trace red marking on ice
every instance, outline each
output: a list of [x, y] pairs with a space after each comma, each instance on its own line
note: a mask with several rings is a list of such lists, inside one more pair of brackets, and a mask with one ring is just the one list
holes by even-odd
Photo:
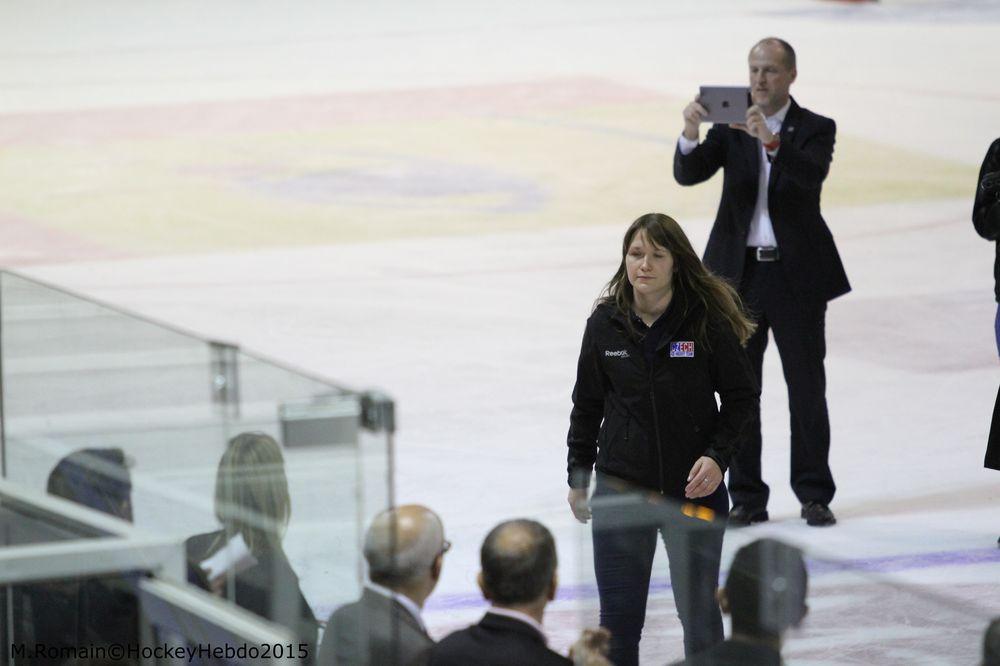
[[58, 263], [78, 261], [123, 258], [130, 255], [83, 238], [73, 233], [51, 228], [16, 218], [0, 215], [0, 267], [15, 267], [46, 263]]
[[662, 99], [659, 95], [643, 89], [594, 78], [573, 78], [519, 83], [294, 97], [260, 100], [248, 100], [65, 112], [4, 115], [0, 128], [0, 145], [66, 143], [85, 143], [175, 135], [230, 135], [253, 131], [291, 131], [357, 122], [434, 119], [450, 116], [502, 116], [598, 104], [640, 102]]

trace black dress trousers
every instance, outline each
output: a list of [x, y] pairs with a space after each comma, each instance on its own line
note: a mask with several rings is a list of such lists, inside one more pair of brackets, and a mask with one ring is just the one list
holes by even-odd
[[[825, 393], [825, 302], [804, 303], [793, 294], [782, 261], [760, 262], [748, 251], [746, 264], [739, 290], [752, 317], [756, 320], [758, 328], [748, 342], [747, 351], [758, 382], [762, 379], [763, 358], [768, 342], [768, 331], [773, 333], [781, 360], [789, 399], [791, 442], [791, 486], [800, 502], [831, 503], [835, 492], [835, 485], [829, 465], [830, 429]], [[729, 489], [734, 506], [743, 506], [752, 512], [766, 509], [770, 489], [761, 476], [761, 426], [759, 411], [747, 439], [731, 464]]]

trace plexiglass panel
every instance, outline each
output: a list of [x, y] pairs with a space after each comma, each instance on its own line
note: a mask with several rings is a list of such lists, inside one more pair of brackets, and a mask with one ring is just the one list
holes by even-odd
[[[390, 428], [378, 419], [380, 401], [245, 352], [231, 345], [203, 339], [7, 272], [0, 276], [0, 325], [2, 329], [3, 455], [5, 479], [28, 488], [48, 491], [133, 522], [139, 529], [187, 543], [191, 580], [291, 627], [308, 614], [324, 621], [335, 606], [358, 597], [364, 570], [360, 547], [365, 523], [388, 505], [391, 494]], [[309, 612], [299, 612], [300, 590]], [[242, 436], [239, 453], [230, 443]]]
[[[594, 520], [576, 530], [576, 547], [565, 554], [570, 567], [562, 569], [561, 592], [545, 613], [553, 646], [565, 651], [583, 628], [601, 624], [602, 586], [607, 611], [616, 607], [615, 597], [635, 574], [636, 552], [652, 548], [653, 558], [639, 652], [641, 664], [664, 664], [685, 658], [685, 632], [678, 609], [687, 603], [689, 616], [703, 618], [693, 625], [695, 632], [703, 632], [708, 612], [698, 610], [691, 600], [701, 571], [718, 557], [718, 586], [727, 587], [732, 613], [723, 615], [724, 636], [732, 638], [737, 611], [733, 596], [741, 600], [744, 634], [748, 617], [759, 626], [782, 627], [784, 662], [795, 664], [971, 664], [981, 659], [984, 633], [992, 618], [1000, 617], [1000, 552], [993, 538], [984, 538], [981, 524], [956, 525], [952, 531], [930, 530], [908, 516], [845, 520], [830, 528], [809, 527], [797, 517], [772, 516], [771, 522], [742, 529], [727, 528], [724, 518], [698, 507], [645, 492], [614, 496], [599, 491], [590, 499]], [[740, 583], [737, 553], [750, 546], [741, 558], [758, 549], [752, 576]], [[791, 621], [797, 590], [802, 589], [807, 611], [798, 625]], [[788, 556], [785, 546], [800, 554], [807, 572], [803, 589], [796, 573], [796, 555]], [[641, 608], [642, 592], [632, 594], [626, 608]], [[710, 545], [713, 533], [723, 539], [721, 552]], [[701, 581], [701, 595], [712, 583]], [[597, 572], [601, 570], [605, 580], [599, 586]], [[687, 640], [698, 636], [689, 629]]]

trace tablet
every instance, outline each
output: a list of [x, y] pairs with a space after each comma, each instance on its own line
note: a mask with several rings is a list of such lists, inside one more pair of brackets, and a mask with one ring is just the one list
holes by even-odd
[[699, 103], [709, 112], [705, 120], [712, 123], [746, 123], [746, 112], [751, 104], [749, 87], [743, 86], [700, 86], [700, 92]]

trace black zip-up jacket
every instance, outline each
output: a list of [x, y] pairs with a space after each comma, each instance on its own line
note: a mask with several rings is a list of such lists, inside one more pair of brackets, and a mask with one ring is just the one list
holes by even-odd
[[[614, 306], [599, 304], [587, 322], [577, 372], [568, 439], [569, 486], [587, 488], [595, 464], [598, 471], [683, 500], [688, 473], [698, 458], [707, 455], [716, 461], [724, 473], [759, 409], [760, 392], [745, 351], [729, 326], [710, 317], [705, 340], [695, 340], [695, 316], [702, 304], [689, 304], [678, 290], [666, 314], [665, 329], [656, 350], [651, 368], [644, 357], [642, 336]], [[721, 411], [714, 398], [720, 394]]]

